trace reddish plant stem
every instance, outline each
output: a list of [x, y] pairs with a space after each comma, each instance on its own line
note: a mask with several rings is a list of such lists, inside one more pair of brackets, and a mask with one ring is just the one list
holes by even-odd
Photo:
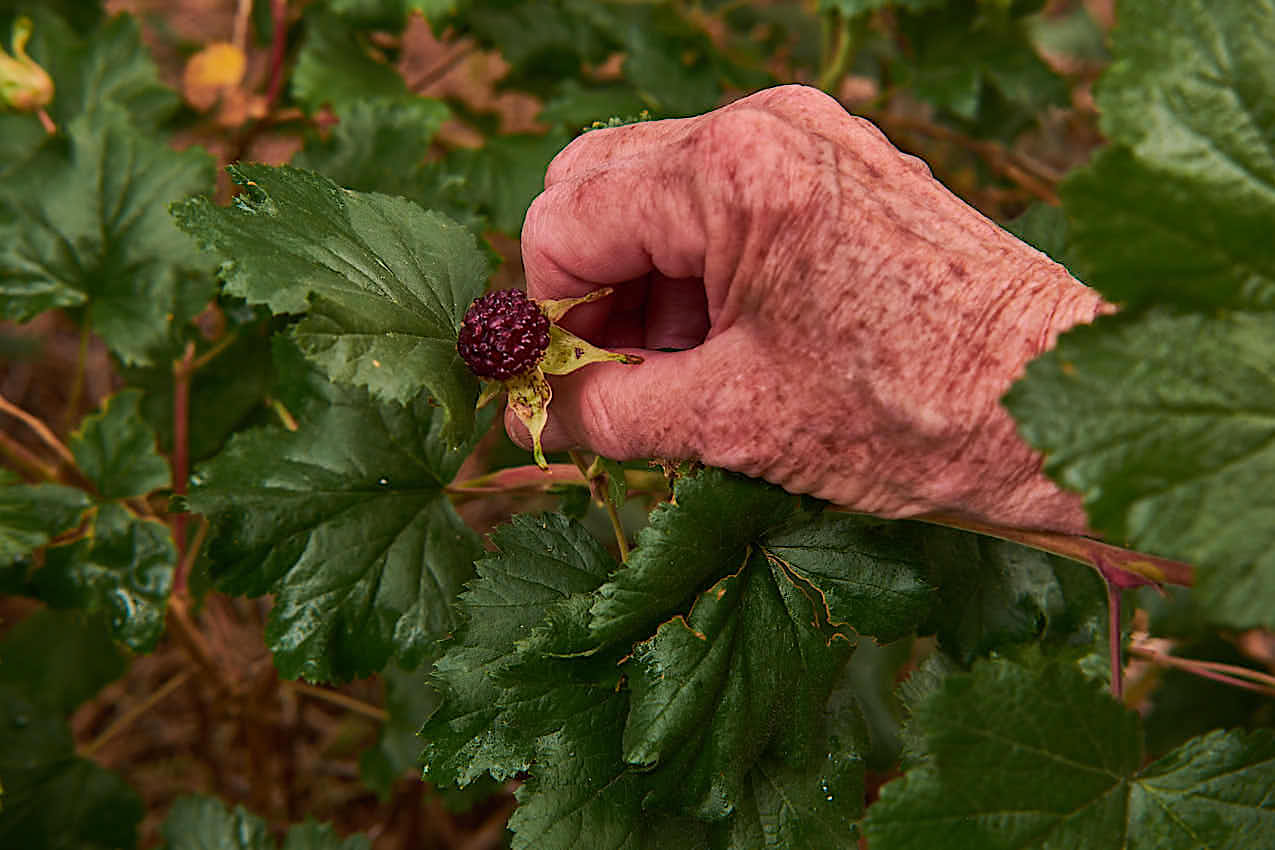
[[1186, 672], [1236, 687], [1254, 691], [1269, 697], [1275, 697], [1275, 687], [1219, 672], [1217, 668], [1237, 670], [1250, 675], [1254, 672], [1245, 668], [1238, 668], [1232, 665], [1224, 665], [1179, 657], [1135, 645], [1130, 647], [1130, 654], [1147, 660], [1158, 665], [1180, 669]]
[[[173, 494], [180, 496], [186, 495], [189, 476], [189, 411], [190, 385], [193, 369], [195, 347], [193, 342], [188, 342], [181, 360], [174, 362], [173, 452], [171, 461]], [[173, 534], [178, 556], [173, 582], [173, 595], [185, 595], [187, 575], [186, 564], [186, 531], [188, 514], [183, 511], [173, 515]]]
[[1194, 567], [1189, 564], [1127, 549], [1086, 537], [1053, 532], [1026, 530], [988, 524], [951, 515], [937, 514], [918, 518], [924, 521], [978, 533], [1021, 544], [1055, 554], [1093, 567], [1104, 574], [1112, 570], [1128, 573], [1139, 578], [1141, 583], [1159, 583], [1189, 587], [1194, 585]]
[[1110, 582], [1105, 582], [1107, 590], [1108, 604], [1108, 628], [1109, 654], [1111, 670], [1111, 692], [1114, 699], [1119, 702], [1123, 700], [1123, 673], [1121, 627], [1121, 589]]
[[272, 24], [273, 31], [270, 56], [269, 77], [266, 104], [267, 111], [271, 110], [277, 101], [281, 90], [284, 77], [284, 60], [286, 51], [287, 21], [287, 0], [271, 0]]

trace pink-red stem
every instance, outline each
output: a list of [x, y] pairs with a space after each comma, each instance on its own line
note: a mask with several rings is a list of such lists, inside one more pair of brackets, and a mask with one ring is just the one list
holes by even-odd
[[[174, 364], [173, 450], [171, 460], [173, 493], [178, 496], [186, 495], [189, 476], [189, 418], [190, 384], [193, 372], [195, 346], [191, 341], [186, 347], [183, 358]], [[173, 595], [184, 595], [186, 588], [186, 535], [188, 515], [185, 511], [173, 515], [173, 535], [178, 557], [173, 582]]]

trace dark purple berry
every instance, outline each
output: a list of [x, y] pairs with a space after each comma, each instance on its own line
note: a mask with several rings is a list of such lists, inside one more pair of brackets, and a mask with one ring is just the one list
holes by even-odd
[[467, 310], [460, 329], [457, 344], [459, 354], [474, 374], [485, 379], [504, 380], [526, 372], [538, 364], [549, 344], [550, 321], [540, 308], [520, 290], [506, 289], [489, 293], [475, 300]]

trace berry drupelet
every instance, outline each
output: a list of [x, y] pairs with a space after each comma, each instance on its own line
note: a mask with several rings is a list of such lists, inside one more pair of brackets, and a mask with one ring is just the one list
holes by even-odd
[[471, 371], [480, 378], [502, 381], [526, 372], [538, 364], [549, 346], [550, 320], [543, 310], [521, 290], [508, 289], [495, 291], [476, 299], [466, 312], [458, 335], [457, 350]]

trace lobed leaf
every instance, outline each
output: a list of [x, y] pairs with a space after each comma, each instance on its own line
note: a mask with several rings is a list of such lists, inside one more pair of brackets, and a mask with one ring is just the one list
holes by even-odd
[[278, 313], [311, 313], [295, 328], [295, 337], [307, 356], [335, 379], [369, 388], [377, 398], [407, 404], [427, 390], [444, 410], [446, 437], [455, 445], [471, 433], [478, 385], [455, 351], [456, 335], [465, 309], [483, 290], [489, 263], [468, 230], [436, 213], [428, 212], [403, 199], [346, 191], [320, 175], [286, 166], [232, 165], [231, 176], [247, 190], [230, 208], [220, 208], [197, 198], [174, 209], [180, 225], [210, 247], [232, 258], [223, 268], [226, 291]]
[[[210, 286], [197, 298], [185, 292], [202, 267], [193, 243], [175, 228], [165, 209], [174, 200], [212, 189], [213, 177], [210, 158], [198, 150], [178, 152], [132, 128], [120, 108], [106, 104], [69, 122], [67, 148], [40, 158], [40, 168], [25, 168], [0, 180], [0, 316], [23, 321], [52, 308], [83, 307], [88, 324], [125, 363], [148, 363], [173, 326], [190, 317], [189, 301], [205, 301]], [[4, 225], [6, 210], [13, 219]]]
[[156, 433], [141, 417], [139, 410], [142, 394], [140, 390], [125, 389], [104, 401], [100, 410], [84, 420], [68, 442], [80, 470], [88, 477], [100, 497], [106, 499], [124, 499], [143, 495], [170, 484], [169, 464], [156, 452]]
[[1037, 359], [1004, 399], [1028, 441], [1046, 452], [1045, 470], [1065, 486], [1082, 492], [1093, 527], [1138, 548], [1201, 565], [1198, 591], [1213, 618], [1239, 628], [1275, 623], [1275, 496], [1268, 485], [1275, 477], [1275, 378], [1269, 365], [1275, 361], [1275, 317], [1271, 313], [1231, 312], [1214, 315], [1176, 315], [1153, 310], [1143, 314], [1107, 318], [1064, 335], [1055, 350]]
[[1250, 735], [1220, 732], [1192, 741], [1143, 770], [1140, 719], [1101, 692], [1099, 685], [1065, 664], [1038, 661], [1025, 665], [1003, 661], [977, 663], [970, 674], [952, 674], [917, 710], [916, 719], [928, 741], [929, 760], [883, 788], [864, 825], [873, 848], [993, 848], [1206, 846], [1231, 849], [1251, 846], [1275, 821], [1275, 802], [1266, 791], [1275, 777], [1275, 737], [1267, 731]]
[[99, 504], [88, 536], [73, 543], [47, 549], [44, 566], [35, 573], [32, 580], [41, 599], [57, 607], [73, 607], [101, 613], [107, 618], [113, 637], [138, 652], [147, 652], [153, 649], [164, 630], [168, 597], [177, 560], [177, 552], [168, 528], [156, 519], [137, 517], [118, 503]]
[[237, 434], [219, 456], [198, 470], [190, 499], [192, 510], [208, 514], [215, 527], [209, 549], [215, 581], [225, 592], [276, 596], [265, 636], [282, 675], [317, 680], [346, 679], [379, 671], [393, 657], [406, 667], [418, 666], [432, 642], [455, 626], [451, 606], [481, 549], [478, 539], [455, 513], [444, 490], [468, 452], [468, 445], [449, 450], [443, 440], [443, 416], [420, 397], [406, 406], [375, 402], [362, 390], [334, 385], [312, 375], [296, 412], [298, 431], [264, 428]]
[[81, 490], [56, 484], [29, 485], [16, 483], [0, 478], [0, 565], [8, 564], [46, 544], [55, 536], [76, 526], [84, 512], [90, 505], [90, 498]]

